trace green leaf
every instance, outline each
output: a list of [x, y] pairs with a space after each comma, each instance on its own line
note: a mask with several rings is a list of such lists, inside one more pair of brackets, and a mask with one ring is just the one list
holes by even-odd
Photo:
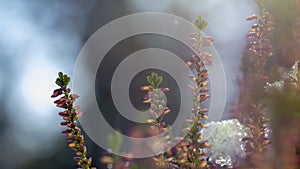
[[153, 77], [147, 76], [147, 81], [152, 87], [154, 84], [152, 78]]
[[202, 31], [207, 27], [208, 23], [207, 21], [203, 20], [201, 16], [198, 16], [198, 18], [195, 22], [194, 20], [194, 26], [196, 27], [201, 31]]
[[66, 86], [68, 85], [70, 81], [70, 77], [65, 74], [64, 76], [63, 74], [63, 85]]
[[63, 80], [63, 73], [61, 72], [59, 72], [58, 75], [61, 80]]
[[156, 81], [157, 77], [158, 79], [158, 74], [157, 73], [153, 73], [151, 74], [153, 81]]
[[163, 80], [162, 76], [159, 76], [156, 82], [157, 86], [157, 87], [161, 84]]
[[63, 75], [63, 81], [66, 82], [68, 78], [68, 76], [67, 75]]
[[58, 77], [55, 82], [57, 85], [61, 87], [62, 86], [62, 82]]
[[120, 132], [116, 131], [115, 134], [111, 135], [110, 134], [107, 138], [109, 149], [110, 147], [113, 151], [114, 152], [119, 153], [121, 146], [123, 142], [123, 139]]
[[68, 83], [72, 80], [71, 79], [69, 76], [67, 79], [67, 83]]
[[138, 169], [138, 165], [134, 163], [130, 165], [130, 169]]
[[148, 82], [152, 87], [153, 88], [155, 89], [158, 88], [159, 84], [160, 85], [163, 80], [163, 78], [156, 73], [154, 72], [149, 76], [147, 76], [147, 80]]
[[207, 21], [203, 21], [203, 24], [202, 29], [204, 29], [208, 26], [208, 22]]

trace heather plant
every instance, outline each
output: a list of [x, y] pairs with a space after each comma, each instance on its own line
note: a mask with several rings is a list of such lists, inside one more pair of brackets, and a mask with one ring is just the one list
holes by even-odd
[[[64, 111], [58, 113], [61, 117], [62, 115], [63, 120], [61, 123], [62, 126], [66, 126], [68, 128], [63, 130], [62, 129], [62, 133], [67, 135], [68, 147], [75, 151], [76, 155], [73, 159], [76, 161], [78, 166], [83, 169], [90, 169], [91, 164], [92, 160], [92, 158], [88, 158], [87, 155], [87, 149], [85, 145], [84, 144], [84, 137], [81, 133], [81, 129], [76, 126], [78, 118], [82, 115], [82, 112], [77, 112], [80, 108], [78, 105], [74, 107], [75, 100], [80, 97], [79, 96], [78, 94], [71, 94], [71, 90], [68, 86], [71, 80], [71, 78], [59, 71], [58, 76], [58, 77], [55, 82], [59, 87], [59, 88], [54, 90], [53, 94], [51, 95], [52, 99], [60, 96], [60, 98], [54, 101], [57, 107], [64, 109]], [[91, 168], [91, 169], [95, 169], [96, 168]]]
[[[186, 64], [194, 71], [190, 78], [194, 85], [188, 86], [194, 103], [190, 119], [184, 119], [188, 126], [182, 130], [183, 137], [174, 138], [172, 134], [172, 128], [165, 123], [165, 117], [172, 111], [167, 105], [166, 94], [170, 89], [166, 87], [160, 87], [163, 77], [154, 72], [145, 78], [149, 84], [140, 88], [147, 93], [142, 103], [150, 104], [148, 124], [146, 133], [150, 136], [154, 136], [164, 133], [158, 141], [152, 145], [154, 150], [159, 154], [150, 159], [156, 168], [169, 169], [184, 169], [251, 168], [284, 168], [293, 169], [300, 166], [300, 160], [299, 156], [300, 148], [299, 144], [300, 140], [300, 118], [299, 111], [300, 99], [299, 95], [300, 87], [300, 72], [299, 59], [296, 55], [300, 36], [298, 27], [300, 15], [299, 11], [295, 13], [294, 19], [290, 19], [291, 28], [277, 26], [281, 16], [276, 16], [276, 23], [273, 16], [267, 7], [271, 1], [261, 0], [255, 0], [259, 10], [259, 14], [252, 15], [245, 20], [253, 23], [246, 37], [247, 44], [242, 63], [243, 77], [239, 82], [240, 90], [239, 100], [233, 114], [235, 119], [231, 119], [218, 122], [208, 122], [208, 109], [202, 105], [209, 96], [208, 80], [209, 74], [207, 67], [212, 66], [212, 54], [204, 49], [213, 45], [214, 38], [205, 36], [201, 33], [209, 24], [199, 16], [193, 25], [199, 30], [190, 36], [195, 53]], [[71, 78], [60, 72], [56, 84], [60, 87], [54, 91], [52, 97], [62, 96], [54, 102], [56, 106], [65, 109], [58, 114], [65, 120], [60, 124], [68, 128], [61, 132], [67, 135], [68, 146], [76, 152], [74, 159], [80, 168], [88, 169], [91, 165], [91, 158], [87, 158], [87, 151], [81, 131], [76, 125], [81, 113], [78, 113], [79, 106], [72, 106], [79, 96], [75, 94], [70, 94], [70, 89], [67, 87]], [[119, 151], [122, 141], [119, 131], [107, 138], [110, 148], [100, 160], [109, 169], [135, 169], [140, 168], [131, 157], [129, 152], [122, 157], [110, 153]], [[293, 60], [293, 64], [284, 69], [279, 63], [271, 66], [273, 54], [278, 58], [287, 57], [288, 63]], [[278, 36], [281, 32], [291, 35], [292, 40], [282, 45]], [[299, 0], [289, 0], [295, 2], [295, 9], [300, 9]], [[179, 142], [173, 147], [171, 146], [174, 141]], [[272, 164], [272, 160], [277, 162]]]
[[[199, 16], [197, 20], [193, 23], [199, 32], [192, 35], [190, 39], [194, 43], [193, 47], [197, 53], [186, 63], [193, 68], [195, 74], [190, 76], [191, 81], [195, 83], [195, 86], [189, 86], [193, 100], [192, 118], [185, 120], [190, 127], [183, 129], [184, 138], [176, 138], [179, 143], [174, 147], [168, 147], [168, 145], [160, 144], [156, 145], [157, 148], [162, 148], [159, 146], [166, 146], [169, 150], [166, 152], [160, 152], [159, 156], [153, 158], [159, 168], [163, 168], [176, 169], [174, 168], [191, 169], [209, 168], [211, 164], [208, 164], [208, 153], [204, 150], [210, 147], [206, 140], [203, 140], [203, 136], [200, 130], [207, 127], [204, 122], [208, 119], [207, 113], [208, 109], [202, 108], [201, 104], [210, 96], [206, 93], [210, 90], [206, 87], [208, 84], [208, 78], [209, 72], [205, 66], [212, 66], [212, 54], [202, 49], [212, 45], [214, 39], [211, 37], [204, 37], [201, 33], [206, 27], [208, 23]], [[70, 95], [70, 89], [66, 88], [71, 79], [60, 72], [59, 77], [56, 82], [61, 88], [55, 90], [52, 97], [56, 97], [64, 93], [64, 96], [55, 102], [58, 107], [64, 108], [67, 110], [59, 114], [66, 120], [60, 124], [67, 125], [70, 129], [65, 130], [62, 132], [68, 134], [67, 140], [70, 141], [69, 147], [75, 150], [78, 157], [74, 158], [79, 166], [88, 169], [91, 163], [91, 158], [87, 159], [86, 156], [86, 149], [83, 137], [80, 133], [80, 129], [76, 126], [76, 122], [81, 113], [76, 112], [79, 108], [79, 106], [72, 107], [75, 100], [79, 96], [74, 94]], [[164, 79], [156, 73], [152, 73], [147, 79], [149, 86], [142, 86], [142, 90], [148, 91], [145, 97], [144, 103], [150, 103], [150, 112], [153, 118], [147, 121], [150, 125], [149, 130], [150, 135], [157, 135], [164, 131], [171, 130], [162, 119], [171, 111], [166, 105], [164, 94], [169, 91], [169, 88], [159, 88], [159, 86]], [[108, 149], [108, 154], [102, 157], [101, 160], [103, 163], [107, 164], [107, 168], [124, 169], [135, 168], [137, 167], [127, 155], [123, 158], [113, 155]], [[122, 143], [117, 134], [108, 139], [112, 149], [118, 149]], [[170, 141], [172, 133], [170, 132], [161, 138], [166, 142]]]
[[262, 167], [263, 162], [270, 143], [270, 139], [266, 133], [268, 129], [268, 123], [270, 120], [267, 116], [267, 111], [262, 99], [265, 96], [264, 91], [264, 85], [267, 81], [268, 77], [265, 71], [265, 66], [269, 58], [273, 55], [271, 37], [274, 27], [273, 28], [274, 23], [271, 15], [266, 8], [266, 1], [255, 0], [258, 5], [260, 14], [251, 16], [246, 19], [249, 21], [255, 21], [247, 35], [248, 42], [247, 47], [247, 51], [243, 59], [243, 78], [240, 83], [240, 92], [241, 92], [237, 110], [235, 112], [236, 117], [245, 125], [250, 128], [250, 135], [243, 140], [246, 142], [246, 150], [247, 154], [246, 158], [247, 163], [246, 166], [251, 167]]
[[[207, 81], [209, 72], [205, 66], [212, 66], [212, 54], [202, 49], [205, 47], [212, 46], [214, 38], [210, 37], [204, 37], [201, 33], [206, 27], [208, 24], [200, 15], [194, 23], [199, 32], [192, 35], [190, 39], [194, 43], [193, 47], [197, 54], [192, 56], [191, 60], [187, 62], [187, 66], [193, 66], [196, 75], [190, 75], [191, 81], [195, 83], [195, 87], [189, 85], [193, 99], [193, 110], [191, 119], [186, 119], [186, 121], [190, 127], [183, 129], [184, 138], [172, 138], [172, 131], [162, 136], [163, 143], [160, 141], [153, 146], [159, 149], [170, 149], [166, 152], [160, 152], [158, 156], [152, 157], [157, 167], [162, 168], [174, 169], [178, 168], [187, 169], [192, 169], [209, 168], [208, 160], [208, 154], [204, 149], [211, 147], [203, 138], [203, 136], [200, 130], [207, 127], [204, 122], [209, 119], [206, 114], [209, 110], [201, 107], [201, 103], [205, 101], [209, 96], [207, 93], [209, 91], [207, 87], [208, 83]], [[142, 86], [141, 89], [148, 92], [143, 102], [150, 105], [149, 114], [150, 112], [152, 118], [147, 121], [150, 125], [149, 130], [150, 135], [158, 135], [167, 130], [171, 131], [171, 128], [165, 125], [164, 118], [171, 110], [166, 105], [166, 98], [164, 98], [166, 92], [170, 90], [169, 88], [158, 88], [164, 79], [156, 73], [153, 73], [146, 78], [149, 85]], [[171, 139], [175, 139], [180, 142], [174, 147], [170, 147], [167, 143], [173, 140]], [[111, 164], [114, 160], [110, 158], [104, 158], [112, 160], [108, 160]]]
[[[149, 76], [147, 76], [147, 81], [149, 85], [141, 87], [142, 90], [147, 91], [147, 95], [144, 98], [144, 99], [143, 103], [150, 104], [149, 114], [150, 113], [152, 118], [147, 121], [150, 125], [149, 130], [150, 135], [156, 135], [160, 134], [164, 131], [168, 131], [168, 128], [163, 120], [165, 116], [169, 113], [170, 113], [170, 109], [166, 106], [166, 102], [165, 93], [169, 91], [169, 88], [159, 88], [159, 85], [162, 83], [163, 79], [161, 75], [160, 77], [157, 73], [153, 73]], [[161, 139], [157, 140], [157, 141], [154, 146], [155, 149], [158, 149], [159, 152], [159, 153], [158, 157], [153, 157], [153, 159], [158, 167], [161, 168], [168, 168], [168, 162], [172, 160], [172, 158], [166, 158], [164, 154], [165, 153], [159, 150], [159, 149], [163, 150], [163, 146], [169, 146], [164, 144], [168, 142], [169, 138], [170, 140], [170, 136], [168, 133], [165, 135], [163, 135]], [[165, 147], [168, 148], [170, 147]]]
[[189, 86], [192, 93], [193, 101], [192, 117], [190, 121], [193, 125], [188, 131], [186, 138], [186, 145], [189, 151], [187, 161], [186, 159], [185, 164], [188, 164], [190, 168], [204, 168], [208, 167], [207, 161], [208, 155], [203, 149], [210, 147], [206, 140], [203, 140], [203, 134], [199, 131], [204, 128], [208, 128], [205, 124], [208, 119], [207, 113], [208, 109], [202, 107], [202, 103], [210, 96], [206, 93], [209, 91], [207, 87], [208, 83], [207, 79], [208, 79], [209, 72], [205, 66], [208, 66], [212, 64], [212, 54], [204, 50], [204, 47], [211, 46], [213, 41], [213, 37], [205, 37], [200, 33], [207, 27], [208, 23], [205, 19], [204, 21], [200, 15], [194, 23], [199, 32], [192, 35], [191, 39], [194, 43], [194, 48], [196, 51], [196, 55], [193, 55], [191, 60], [188, 63], [188, 65], [194, 66], [195, 73], [191, 76], [191, 80], [195, 83], [195, 86]]
[[268, 95], [266, 101], [268, 105], [274, 114], [272, 122], [273, 122], [272, 127], [275, 132], [273, 134], [274, 139], [273, 144], [273, 150], [277, 156], [274, 157], [276, 161], [286, 168], [297, 168], [300, 163], [299, 152], [300, 130], [300, 114], [299, 105], [300, 103], [299, 90], [298, 86], [299, 84], [298, 80], [299, 76], [299, 66], [297, 61], [288, 72], [283, 72], [279, 79], [279, 80], [272, 83], [267, 83], [265, 87], [267, 91]]
[[272, 117], [272, 131], [273, 129], [272, 138], [272, 147], [274, 154], [272, 160], [277, 162], [270, 165], [274, 168], [279, 167], [291, 169], [299, 168], [300, 164], [299, 148], [300, 134], [299, 135], [300, 128], [299, 111], [300, 113], [299, 104], [299, 61], [300, 57], [299, 52], [300, 52], [299, 43], [299, 31], [300, 5], [299, 0], [293, 0], [281, 1], [275, 0], [271, 5], [270, 9], [276, 21], [275, 24], [276, 29], [274, 33], [274, 37], [272, 42], [275, 49], [274, 54], [275, 58], [273, 62], [277, 65], [274, 69], [275, 75], [271, 80], [270, 78], [265, 86], [268, 94], [266, 101], [273, 114]]
[[[246, 162], [242, 167], [249, 168], [295, 168], [299, 167], [299, 156], [297, 156], [299, 149], [299, 121], [298, 116], [299, 108], [298, 95], [299, 91], [298, 84], [298, 66], [297, 55], [295, 51], [299, 50], [297, 46], [298, 43], [297, 38], [299, 37], [295, 28], [298, 23], [299, 15], [297, 11], [299, 3], [298, 1], [274, 1], [271, 5], [270, 1], [255, 0], [260, 10], [260, 14], [250, 16], [247, 20], [256, 22], [250, 30], [247, 36], [248, 41], [247, 50], [243, 60], [243, 70], [244, 76], [240, 83], [241, 91], [238, 107], [235, 112], [235, 116], [244, 124], [249, 127], [251, 132], [250, 136], [243, 139], [247, 145], [246, 148], [247, 155]], [[276, 15], [273, 17], [267, 8], [267, 3], [273, 8], [272, 12]], [[273, 54], [276, 58], [270, 58]], [[290, 65], [291, 69], [285, 66]], [[291, 61], [294, 61], [293, 65], [291, 65]], [[272, 139], [272, 145], [269, 144]], [[273, 150], [266, 151], [271, 148]]]
[[[212, 37], [204, 37], [201, 33], [206, 27], [208, 24], [200, 15], [194, 23], [199, 32], [191, 35], [191, 40], [194, 44], [193, 47], [197, 54], [192, 56], [191, 60], [187, 62], [187, 66], [194, 66], [195, 74], [190, 76], [191, 80], [195, 83], [195, 86], [189, 86], [192, 94], [193, 101], [192, 118], [184, 120], [189, 124], [190, 127], [182, 129], [186, 137], [180, 138], [176, 138], [179, 143], [174, 147], [159, 156], [153, 158], [159, 167], [173, 169], [179, 168], [186, 169], [192, 169], [209, 168], [208, 160], [208, 153], [204, 150], [210, 147], [206, 140], [203, 140], [203, 135], [199, 131], [206, 127], [205, 122], [208, 118], [207, 113], [209, 109], [202, 108], [202, 103], [210, 96], [206, 93], [209, 91], [207, 87], [208, 83], [207, 81], [209, 72], [205, 66], [208, 66], [212, 64], [212, 54], [202, 49], [212, 45], [213, 39]], [[152, 97], [153, 95], [157, 96], [161, 95], [159, 93], [168, 91], [169, 89], [165, 88], [161, 89], [157, 89], [163, 78], [154, 73], [146, 78], [150, 86], [141, 87], [149, 91], [145, 101], [147, 103], [151, 103], [151, 107], [150, 112], [154, 115], [155, 119], [150, 119], [151, 127], [156, 129], [159, 132], [163, 131], [168, 129], [162, 121], [163, 117], [170, 112], [170, 109], [164, 106], [164, 100], [160, 100], [156, 97]], [[170, 136], [165, 136], [165, 138], [170, 139]]]
[[[169, 149], [166, 153], [162, 152], [158, 156], [153, 158], [159, 168], [164, 168], [173, 169], [177, 168], [188, 169], [192, 169], [203, 168], [207, 167], [207, 160], [203, 157], [207, 156], [203, 149], [210, 147], [205, 141], [201, 140], [203, 134], [198, 130], [203, 128], [204, 124], [201, 120], [203, 112], [199, 112], [202, 110], [198, 104], [205, 100], [205, 99], [194, 92], [194, 104], [197, 104], [197, 111], [193, 115], [192, 119], [186, 119], [187, 122], [193, 123], [192, 128], [188, 128], [184, 129], [186, 136], [183, 138], [176, 138], [180, 142], [174, 147], [168, 147]], [[169, 129], [163, 121], [164, 116], [170, 113], [170, 109], [165, 106], [165, 100], [162, 96], [170, 89], [166, 88], [157, 88], [163, 79], [155, 73], [152, 73], [151, 76], [147, 76], [147, 80], [150, 85], [141, 87], [143, 90], [147, 90], [144, 103], [151, 103], [150, 112], [154, 118], [147, 121], [150, 123], [150, 132], [156, 135], [160, 133]], [[170, 139], [171, 136], [167, 133], [162, 139], [167, 143]], [[163, 146], [169, 146], [167, 145], [160, 145]]]

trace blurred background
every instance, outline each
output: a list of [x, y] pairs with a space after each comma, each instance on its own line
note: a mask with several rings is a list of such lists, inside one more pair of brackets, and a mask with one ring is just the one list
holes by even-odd
[[[257, 7], [252, 0], [241, 1], [237, 0], [190, 0], [186, 1], [180, 0], [129, 0], [125, 1], [117, 0], [47, 0], [43, 1], [37, 0], [0, 0], [0, 108], [0, 147], [1, 153], [0, 157], [1, 169], [34, 169], [41, 168], [46, 169], [75, 168], [75, 163], [72, 159], [74, 153], [67, 148], [64, 136], [59, 132], [64, 128], [59, 125], [61, 119], [56, 113], [60, 110], [55, 107], [50, 96], [55, 88], [54, 82], [57, 76], [57, 72], [62, 71], [71, 76], [76, 63], [76, 59], [83, 45], [92, 34], [104, 25], [113, 20], [128, 14], [148, 11], [169, 13], [181, 17], [193, 22], [199, 14], [210, 23], [205, 33], [215, 38], [215, 47], [219, 54], [224, 65], [227, 82], [227, 99], [223, 119], [229, 118], [232, 104], [237, 101], [239, 93], [237, 81], [242, 75], [240, 70], [242, 58], [246, 43], [245, 37], [252, 24], [246, 21], [247, 17], [258, 11]], [[99, 159], [103, 151], [86, 136], [89, 156], [93, 156], [93, 166], [101, 167]]]

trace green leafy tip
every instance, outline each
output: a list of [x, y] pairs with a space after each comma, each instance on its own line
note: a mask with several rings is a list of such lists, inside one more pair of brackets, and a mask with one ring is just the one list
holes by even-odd
[[70, 83], [71, 79], [70, 77], [65, 74], [64, 74], [61, 72], [59, 72], [58, 75], [58, 77], [55, 82], [57, 85], [61, 87], [66, 86]]
[[207, 27], [208, 23], [208, 22], [202, 19], [202, 16], [198, 16], [198, 18], [195, 22], [194, 20], [194, 26], [196, 27], [201, 31], [202, 31]]
[[114, 151], [112, 152], [119, 153], [120, 151], [120, 149], [123, 142], [123, 139], [120, 132], [116, 131], [115, 134], [109, 135], [107, 138], [107, 140], [109, 148], [110, 148]]
[[149, 76], [147, 76], [147, 82], [155, 89], [157, 89], [160, 84], [161, 84], [163, 80], [162, 76], [160, 76], [156, 73], [151, 73], [151, 75]]

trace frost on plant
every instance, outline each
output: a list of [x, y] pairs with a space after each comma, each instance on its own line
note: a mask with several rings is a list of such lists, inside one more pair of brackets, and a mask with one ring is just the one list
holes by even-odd
[[220, 122], [211, 122], [207, 124], [208, 128], [200, 131], [203, 133], [203, 140], [207, 140], [207, 142], [212, 146], [207, 150], [208, 152], [212, 163], [216, 164], [221, 167], [225, 167], [230, 168], [234, 167], [238, 165], [239, 161], [244, 159], [246, 155], [245, 148], [245, 142], [243, 142], [243, 138], [250, 136], [250, 130], [246, 127], [239, 123], [238, 119], [233, 119], [229, 120], [225, 120]]
[[265, 88], [266, 92], [278, 91], [282, 92], [284, 88], [285, 83], [283, 82], [285, 81], [279, 80], [281, 81], [276, 81], [272, 83], [267, 82], [264, 88]]
[[295, 89], [297, 90], [299, 83], [300, 74], [299, 73], [299, 61], [296, 61], [293, 65], [289, 70], [287, 70], [284, 68], [280, 67], [278, 68], [280, 73], [280, 76], [278, 81], [272, 82], [266, 82], [266, 84], [264, 87], [267, 93], [275, 92], [286, 92], [285, 88], [286, 89], [290, 87], [290, 88]]

